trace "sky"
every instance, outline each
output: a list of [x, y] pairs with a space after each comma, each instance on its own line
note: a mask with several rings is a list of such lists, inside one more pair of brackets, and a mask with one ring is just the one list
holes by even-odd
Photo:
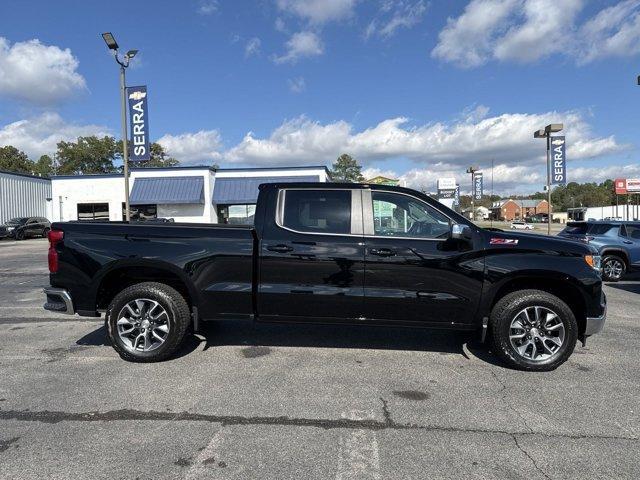
[[223, 167], [330, 165], [342, 152], [352, 154], [363, 166], [367, 178], [380, 174], [405, 180], [409, 186], [434, 192], [437, 178], [455, 176], [463, 192], [472, 189], [466, 167], [477, 164], [485, 174], [485, 189], [504, 195], [541, 191], [546, 179], [545, 141], [533, 138], [534, 131], [550, 123], [564, 123], [567, 140], [568, 180], [582, 182], [621, 177], [640, 177], [638, 107], [640, 103], [640, 0], [609, 1], [605, 0], [166, 0], [93, 2], [64, 0], [2, 0], [0, 7], [0, 145], [15, 145], [33, 158], [55, 152], [57, 142], [91, 134], [120, 136], [118, 67], [99, 34], [110, 30], [123, 50], [140, 50], [127, 72], [127, 85], [148, 85], [150, 136], [185, 165], [219, 165]]

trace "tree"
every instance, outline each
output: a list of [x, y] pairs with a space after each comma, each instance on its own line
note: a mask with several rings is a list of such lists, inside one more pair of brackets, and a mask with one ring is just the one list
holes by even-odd
[[11, 172], [31, 174], [34, 169], [34, 164], [25, 153], [10, 145], [0, 147], [0, 170], [10, 171]]
[[49, 176], [54, 173], [53, 162], [50, 156], [45, 154], [40, 157], [38, 161], [34, 165], [34, 174], [42, 176]]
[[116, 171], [113, 161], [119, 158], [118, 147], [114, 138], [110, 136], [105, 136], [101, 138], [94, 136], [88, 136], [86, 137], [78, 137], [77, 142], [68, 142], [62, 141], [57, 144], [57, 157], [60, 164], [58, 169], [58, 173], [63, 174], [84, 174], [111, 173]]
[[[141, 168], [158, 167], [171, 167], [179, 165], [179, 161], [167, 154], [161, 144], [155, 142], [150, 144], [150, 161], [130, 162], [130, 166], [133, 166]], [[122, 141], [117, 141], [117, 150], [119, 155], [122, 156]]]
[[332, 165], [331, 176], [334, 181], [350, 182], [350, 183], [363, 181], [364, 179], [361, 172], [362, 168], [354, 158], [347, 154], [341, 154]]

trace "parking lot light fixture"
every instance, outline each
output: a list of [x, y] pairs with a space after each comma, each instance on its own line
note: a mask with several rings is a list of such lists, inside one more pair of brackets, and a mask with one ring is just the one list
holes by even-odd
[[111, 32], [107, 32], [102, 34], [102, 36], [105, 42], [110, 50], [115, 50], [117, 51], [119, 47], [114, 37]]
[[125, 70], [129, 65], [130, 61], [139, 51], [135, 49], [129, 50], [121, 59], [118, 53], [119, 47], [112, 33], [106, 31], [102, 36], [109, 49], [114, 52], [114, 57], [120, 68], [121, 111], [122, 131], [123, 155], [123, 169], [125, 188], [125, 219], [128, 223], [130, 219], [129, 184], [128, 151], [127, 139], [126, 108], [126, 87]]
[[544, 129], [539, 129], [534, 132], [534, 138], [546, 138], [547, 150], [546, 149], [547, 169], [547, 182], [546, 186], [547, 192], [548, 210], [547, 215], [548, 235], [551, 235], [551, 176], [550, 153], [550, 141], [551, 133], [556, 133], [562, 131], [564, 127], [562, 123], [548, 124]]

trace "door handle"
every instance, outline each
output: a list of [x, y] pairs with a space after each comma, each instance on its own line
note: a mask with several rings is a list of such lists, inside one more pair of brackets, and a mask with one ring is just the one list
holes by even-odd
[[633, 244], [633, 242], [631, 241], [624, 240], [623, 243], [626, 244]]
[[277, 244], [279, 245], [272, 245], [266, 246], [267, 250], [280, 253], [285, 253], [293, 251], [293, 248], [287, 245], [281, 244]]
[[370, 248], [369, 251], [370, 254], [383, 257], [389, 257], [394, 256], [396, 255], [396, 251], [392, 249], [388, 248]]

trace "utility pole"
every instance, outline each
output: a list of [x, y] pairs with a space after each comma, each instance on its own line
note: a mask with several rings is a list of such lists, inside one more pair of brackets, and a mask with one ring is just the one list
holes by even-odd
[[123, 154], [123, 167], [125, 194], [125, 221], [130, 222], [129, 170], [128, 161], [127, 122], [126, 110], [127, 106], [126, 97], [126, 87], [125, 70], [129, 65], [131, 59], [137, 54], [138, 50], [129, 50], [122, 59], [118, 55], [118, 45], [115, 39], [111, 33], [107, 32], [102, 34], [102, 36], [109, 49], [114, 51], [114, 57], [120, 68], [121, 113]]

